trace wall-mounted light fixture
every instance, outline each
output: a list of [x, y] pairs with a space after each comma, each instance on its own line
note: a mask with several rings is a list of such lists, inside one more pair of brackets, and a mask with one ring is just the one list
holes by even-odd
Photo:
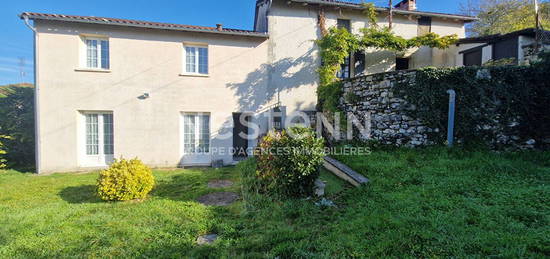
[[150, 98], [150, 94], [148, 93], [144, 93], [144, 94], [138, 97], [138, 99], [143, 100]]

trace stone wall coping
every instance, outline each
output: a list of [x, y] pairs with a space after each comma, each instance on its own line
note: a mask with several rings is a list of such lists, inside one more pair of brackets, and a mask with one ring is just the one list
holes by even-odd
[[418, 69], [409, 69], [407, 70], [391, 71], [378, 73], [374, 74], [362, 75], [354, 77], [348, 78], [341, 81], [345, 82], [352, 82], [362, 78], [371, 77], [376, 77], [392, 75], [409, 73], [418, 71]]

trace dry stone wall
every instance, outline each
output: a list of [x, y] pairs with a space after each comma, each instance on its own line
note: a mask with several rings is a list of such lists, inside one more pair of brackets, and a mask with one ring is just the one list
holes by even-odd
[[[419, 119], [408, 116], [406, 110], [414, 110], [418, 108], [408, 103], [403, 98], [398, 98], [395, 92], [395, 85], [404, 78], [414, 79], [416, 72], [415, 70], [407, 70], [357, 77], [344, 82], [343, 87], [344, 94], [340, 102], [341, 108], [347, 113], [352, 113], [364, 125], [370, 121], [370, 139], [378, 141], [383, 144], [412, 147], [433, 144], [428, 137], [428, 133], [439, 130], [426, 127]], [[355, 137], [361, 140], [368, 140], [356, 133]]]
[[[435, 143], [433, 138], [447, 133], [439, 131], [441, 129], [427, 127], [419, 118], [410, 117], [418, 108], [404, 100], [396, 92], [397, 85], [408, 84], [414, 84], [418, 70], [404, 70], [384, 73], [353, 78], [343, 82], [343, 94], [340, 100], [340, 108], [347, 114], [353, 114], [362, 125], [370, 125], [369, 135], [365, 136], [354, 130], [354, 138], [363, 141], [374, 140], [385, 145], [390, 145], [412, 147], [431, 145]], [[486, 132], [495, 137], [487, 139], [487, 144], [494, 149], [508, 148], [513, 149], [535, 149], [536, 141], [532, 138], [520, 138], [515, 128], [520, 124], [516, 122], [503, 125], [500, 121], [495, 120], [487, 125], [478, 125], [477, 130]], [[550, 146], [550, 139], [544, 140], [545, 146]], [[462, 143], [463, 139], [454, 139], [458, 143]]]

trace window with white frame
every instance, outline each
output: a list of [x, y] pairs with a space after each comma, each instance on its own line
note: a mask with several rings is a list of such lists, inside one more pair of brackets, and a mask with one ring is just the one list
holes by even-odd
[[86, 51], [85, 64], [86, 68], [97, 69], [110, 69], [109, 50], [109, 40], [104, 38], [103, 39], [99, 38], [92, 38], [87, 37], [84, 40], [86, 47]]
[[114, 129], [113, 114], [109, 112], [83, 112], [84, 132], [84, 153], [87, 158], [93, 158], [87, 161], [88, 163], [95, 164], [103, 164], [105, 161], [107, 164], [114, 154]]
[[208, 60], [209, 60], [208, 53], [208, 46], [184, 46], [184, 69], [183, 74], [187, 74], [208, 75], [209, 71]]
[[184, 115], [184, 154], [191, 154], [210, 153], [210, 116], [206, 114], [196, 114], [188, 113]]

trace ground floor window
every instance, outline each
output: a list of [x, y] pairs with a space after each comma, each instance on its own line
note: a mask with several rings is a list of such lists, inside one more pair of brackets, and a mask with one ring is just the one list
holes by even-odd
[[183, 118], [184, 138], [184, 154], [210, 153], [210, 115], [206, 114], [192, 113], [185, 113]]
[[340, 71], [337, 72], [337, 77], [341, 79], [346, 79], [351, 77], [351, 55], [353, 54], [351, 54], [347, 57], [346, 57], [343, 64], [341, 64], [341, 68]]
[[112, 161], [114, 153], [114, 121], [112, 112], [83, 112], [83, 127], [84, 131], [82, 136], [83, 140], [85, 157], [84, 160], [84, 164], [91, 165], [104, 165], [109, 163]]

